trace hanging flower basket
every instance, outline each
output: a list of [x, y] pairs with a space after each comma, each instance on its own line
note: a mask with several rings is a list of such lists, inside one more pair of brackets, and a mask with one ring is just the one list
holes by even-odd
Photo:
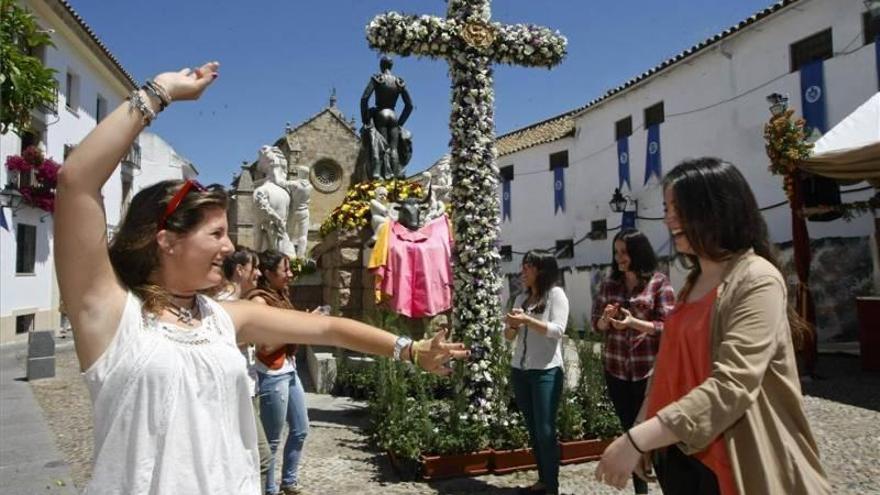
[[432, 480], [457, 477], [475, 476], [489, 473], [491, 471], [492, 449], [464, 454], [438, 455], [424, 455], [420, 456], [421, 466], [421, 477], [425, 480]]
[[19, 181], [18, 191], [21, 193], [23, 202], [28, 205], [50, 213], [54, 212], [55, 192], [60, 165], [50, 159], [45, 158], [41, 150], [34, 146], [29, 146], [19, 155], [10, 155], [6, 161], [6, 167], [11, 172], [17, 172], [20, 177], [33, 177], [30, 181]]

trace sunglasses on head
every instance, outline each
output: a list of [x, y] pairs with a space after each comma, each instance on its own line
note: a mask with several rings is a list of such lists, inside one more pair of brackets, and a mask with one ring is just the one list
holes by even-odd
[[158, 225], [158, 229], [161, 230], [165, 229], [167, 221], [170, 217], [178, 208], [186, 196], [192, 188], [196, 188], [197, 191], [202, 192], [207, 191], [207, 188], [202, 185], [197, 181], [192, 179], [187, 179], [180, 188], [174, 195], [169, 202], [162, 216]]

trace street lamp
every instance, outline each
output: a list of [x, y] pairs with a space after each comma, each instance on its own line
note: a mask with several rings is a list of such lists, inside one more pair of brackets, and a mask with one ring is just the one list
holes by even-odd
[[769, 108], [773, 116], [780, 116], [787, 110], [788, 106], [788, 96], [778, 93], [772, 93], [766, 97], [767, 102], [771, 105]]
[[620, 213], [627, 211], [627, 206], [633, 206], [637, 207], [637, 202], [628, 196], [622, 194], [619, 188], [615, 188], [612, 198], [609, 202], [609, 206], [613, 212]]
[[5, 208], [7, 207], [14, 211], [21, 205], [23, 198], [20, 192], [16, 188], [6, 185], [0, 192], [0, 208]]

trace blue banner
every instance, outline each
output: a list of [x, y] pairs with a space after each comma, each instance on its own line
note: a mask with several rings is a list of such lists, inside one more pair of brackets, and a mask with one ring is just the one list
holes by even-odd
[[622, 191], [624, 182], [630, 191], [632, 190], [630, 179], [630, 173], [628, 145], [628, 137], [621, 137], [617, 142], [618, 169], [619, 187]]
[[554, 214], [556, 213], [561, 209], [564, 214], [565, 211], [565, 188], [564, 173], [565, 167], [559, 166], [554, 169]]
[[625, 211], [622, 213], [621, 224], [621, 229], [634, 229], [636, 226], [636, 211]]
[[503, 179], [502, 196], [502, 220], [510, 220], [511, 216], [511, 181], [507, 179]]
[[815, 128], [821, 133], [823, 133], [827, 130], [826, 123], [826, 101], [823, 70], [823, 60], [817, 60], [804, 65], [800, 69], [801, 94], [803, 113], [803, 117], [806, 122], [805, 136], [809, 137]]
[[646, 163], [644, 184], [647, 184], [652, 175], [656, 175], [658, 180], [662, 179], [662, 169], [659, 124], [654, 124], [647, 128], [647, 140]]
[[6, 220], [4, 208], [0, 207], [0, 228], [9, 231], [9, 227]]

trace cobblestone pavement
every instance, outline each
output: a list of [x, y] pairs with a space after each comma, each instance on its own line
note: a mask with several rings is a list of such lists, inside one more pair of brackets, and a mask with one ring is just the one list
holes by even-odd
[[[366, 419], [359, 404], [348, 400], [321, 395], [307, 394], [312, 427], [307, 440], [301, 474], [305, 494], [466, 494], [471, 493], [514, 494], [516, 487], [530, 484], [538, 478], [534, 471], [432, 482], [404, 482], [394, 473], [385, 455], [372, 449], [360, 429]], [[805, 400], [808, 415], [818, 441], [823, 464], [828, 473], [836, 494], [880, 494], [880, 465], [877, 461], [880, 450], [880, 412], [808, 395]], [[31, 384], [56, 438], [58, 446], [70, 466], [75, 484], [81, 489], [89, 476], [92, 451], [91, 412], [87, 391], [78, 371], [74, 353], [66, 349], [58, 354], [58, 377]], [[582, 494], [632, 493], [631, 488], [620, 492], [598, 484], [592, 478], [595, 462], [561, 467], [561, 493]], [[828, 377], [821, 389], [835, 389], [832, 381], [840, 381], [841, 386], [852, 387], [854, 382], [863, 386], [850, 389], [852, 394], [877, 396], [880, 377], [869, 375], [855, 380], [844, 377]], [[837, 369], [851, 365], [852, 358], [822, 357], [828, 366]], [[653, 485], [650, 492], [658, 495], [660, 489]]]

